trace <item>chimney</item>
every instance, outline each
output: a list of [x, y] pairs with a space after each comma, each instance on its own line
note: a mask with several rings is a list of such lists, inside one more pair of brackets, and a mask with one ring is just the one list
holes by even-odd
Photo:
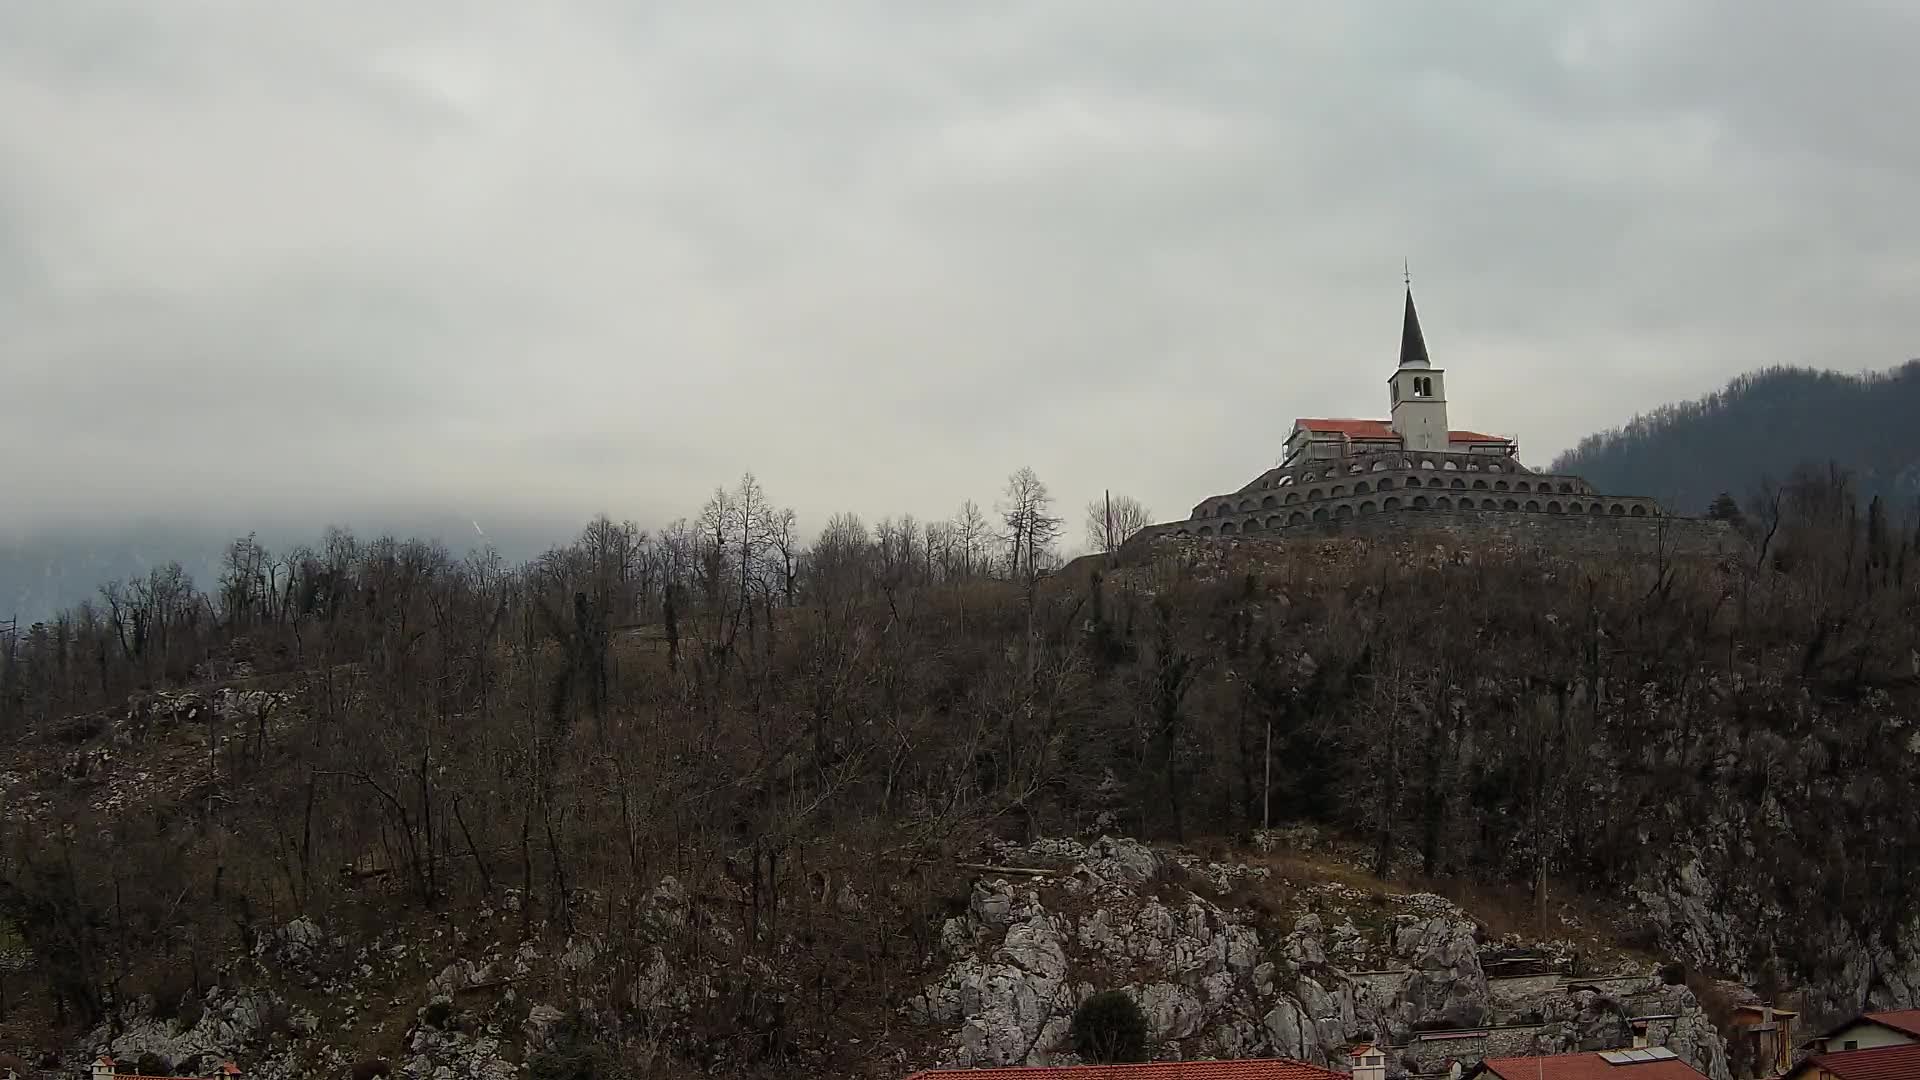
[[106, 1055], [102, 1055], [93, 1062], [91, 1069], [91, 1080], [113, 1080], [116, 1074], [116, 1065], [112, 1058]]
[[1649, 1044], [1648, 1033], [1648, 1025], [1646, 1021], [1637, 1021], [1632, 1023], [1632, 1048], [1637, 1049], [1647, 1048]]
[[1386, 1080], [1386, 1064], [1384, 1052], [1371, 1044], [1363, 1044], [1350, 1051], [1351, 1069], [1352, 1080]]

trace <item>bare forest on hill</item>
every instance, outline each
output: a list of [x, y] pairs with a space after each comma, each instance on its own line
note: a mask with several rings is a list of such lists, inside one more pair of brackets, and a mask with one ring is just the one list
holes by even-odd
[[[605, 519], [524, 567], [410, 541], [332, 533], [315, 546], [274, 553], [241, 538], [206, 589], [173, 567], [102, 588], [99, 599], [0, 641], [0, 728], [10, 741], [0, 916], [38, 960], [39, 984], [0, 991], [0, 1003], [41, 1002], [54, 1024], [90, 1024], [139, 994], [177, 1007], [211, 982], [221, 959], [303, 912], [366, 928], [439, 913], [507, 909], [527, 932], [592, 933], [634, 975], [662, 931], [637, 916], [637, 900], [670, 874], [695, 895], [702, 918], [729, 927], [738, 977], [685, 1043], [747, 1039], [767, 1055], [898, 1004], [955, 902], [952, 864], [985, 838], [1063, 835], [1096, 828], [1148, 838], [1238, 837], [1278, 821], [1313, 821], [1366, 841], [1380, 875], [1532, 886], [1548, 879], [1619, 897], [1698, 858], [1754, 933], [1738, 942], [1669, 942], [1707, 968], [1794, 985], [1839, 987], [1822, 934], [1892, 941], [1920, 884], [1920, 778], [1907, 721], [1920, 705], [1920, 531], [1857, 500], [1844, 471], [1805, 470], [1740, 511], [1752, 559], [1569, 560], [1549, 552], [1327, 541], [1302, 544], [1167, 542], [1058, 570], [1054, 550], [1065, 526], [1039, 478], [1022, 469], [991, 512], [969, 503], [947, 523], [835, 517], [812, 541], [751, 477], [716, 495], [699, 516], [655, 532]], [[185, 750], [156, 765], [131, 764], [165, 729]], [[753, 972], [778, 968], [806, 992], [773, 996]], [[218, 693], [242, 707], [177, 709], [181, 693]]]

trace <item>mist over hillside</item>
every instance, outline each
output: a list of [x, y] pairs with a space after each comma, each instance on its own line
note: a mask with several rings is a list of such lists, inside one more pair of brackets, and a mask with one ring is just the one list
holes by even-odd
[[1920, 495], [1920, 429], [1911, 422], [1920, 401], [1920, 360], [1885, 371], [1854, 375], [1796, 367], [1773, 367], [1735, 377], [1725, 388], [1692, 401], [1669, 404], [1635, 417], [1623, 426], [1589, 436], [1553, 462], [1552, 471], [1578, 474], [1605, 490], [1654, 496], [1680, 514], [1701, 515], [1719, 492], [1743, 499], [1765, 482], [1782, 480], [1803, 462], [1833, 462], [1852, 472], [1862, 499], [1878, 495], [1900, 505]]
[[224, 551], [233, 540], [251, 532], [264, 547], [277, 551], [318, 542], [329, 527], [342, 527], [365, 539], [388, 533], [440, 542], [456, 555], [491, 544], [510, 563], [532, 558], [577, 531], [578, 523], [489, 517], [485, 521], [446, 512], [409, 515], [343, 515], [334, 521], [281, 519], [252, 526], [176, 518], [141, 518], [118, 525], [82, 524], [55, 526], [0, 536], [0, 622], [16, 617], [23, 626], [95, 597], [104, 584], [144, 576], [152, 569], [176, 562], [203, 588], [215, 583]]

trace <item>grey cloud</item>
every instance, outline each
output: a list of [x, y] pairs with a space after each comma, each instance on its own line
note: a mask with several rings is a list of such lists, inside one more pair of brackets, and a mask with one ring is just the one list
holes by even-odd
[[748, 468], [816, 525], [836, 508], [941, 515], [1030, 462], [1069, 505], [1113, 486], [1171, 515], [1273, 460], [1293, 415], [1377, 413], [1398, 330], [1398, 261], [1412, 258], [1424, 319], [1464, 424], [1515, 433], [1536, 462], [1594, 429], [1766, 363], [1886, 366], [1910, 354], [1917, 154], [1895, 115], [1920, 80], [1900, 52], [1915, 22], [1899, 5], [1627, 1], [1579, 14], [1550, 6], [1033, 4], [224, 4], [82, 1], [0, 7], [0, 424], [33, 452], [0, 493], [10, 523], [163, 511], [338, 515], [413, 503], [669, 519]]

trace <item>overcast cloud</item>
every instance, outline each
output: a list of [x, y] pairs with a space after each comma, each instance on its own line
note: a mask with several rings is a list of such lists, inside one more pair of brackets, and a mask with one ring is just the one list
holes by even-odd
[[1907, 114], [1920, 94], [1913, 4], [1637, 0], [1560, 4], [1044, 2], [699, 3], [178, 0], [0, 0], [0, 428], [12, 460], [0, 479], [0, 515], [21, 526], [155, 512], [343, 516], [416, 503], [665, 521], [749, 468], [813, 528], [835, 509], [943, 516], [967, 496], [989, 503], [1009, 470], [1030, 463], [1070, 507], [1113, 487], [1171, 517], [1273, 463], [1294, 415], [1380, 415], [1397, 345], [1403, 256], [1458, 425], [1516, 435], [1535, 464], [1594, 430], [1769, 363], [1885, 368], [1920, 351], [1920, 147]]

